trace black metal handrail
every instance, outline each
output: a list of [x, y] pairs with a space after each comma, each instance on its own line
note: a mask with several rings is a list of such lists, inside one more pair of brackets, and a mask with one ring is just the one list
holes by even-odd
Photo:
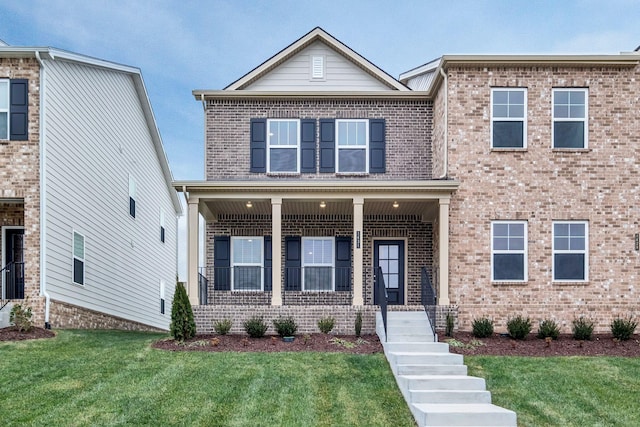
[[436, 293], [433, 287], [429, 273], [425, 266], [421, 268], [421, 296], [422, 304], [428, 317], [434, 338], [436, 334]]
[[380, 307], [382, 320], [385, 333], [385, 341], [387, 341], [387, 307], [388, 299], [386, 285], [385, 286], [383, 271], [381, 267], [377, 267], [375, 276], [374, 277], [376, 297], [378, 304]]
[[4, 279], [2, 285], [2, 291], [0, 295], [3, 299], [24, 299], [24, 262], [10, 262], [0, 270], [0, 273]]
[[208, 280], [200, 271], [198, 274], [199, 301], [200, 305], [207, 305], [208, 303]]

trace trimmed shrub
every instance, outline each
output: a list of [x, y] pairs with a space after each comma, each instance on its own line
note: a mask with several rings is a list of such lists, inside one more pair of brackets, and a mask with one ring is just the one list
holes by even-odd
[[627, 317], [629, 318], [624, 319], [620, 318], [614, 319], [611, 325], [611, 331], [614, 337], [615, 338], [624, 341], [629, 340], [633, 334], [639, 322], [633, 320], [632, 316]]
[[232, 325], [232, 321], [229, 319], [221, 319], [223, 320], [215, 321], [213, 325], [215, 332], [220, 335], [224, 335], [228, 334], [231, 329]]
[[32, 317], [32, 311], [31, 307], [27, 306], [25, 300], [25, 305], [19, 304], [14, 304], [10, 312], [10, 322], [14, 324], [20, 332], [27, 332], [31, 330], [33, 326], [31, 319]]
[[192, 308], [187, 295], [185, 287], [181, 282], [177, 282], [174, 296], [172, 306], [170, 332], [174, 339], [179, 341], [183, 341], [194, 337], [196, 332], [196, 328]]
[[361, 336], [361, 332], [363, 319], [362, 313], [363, 312], [359, 311], [356, 313], [355, 324], [355, 334], [358, 338], [359, 337]]
[[325, 334], [327, 334], [331, 332], [334, 327], [335, 323], [335, 319], [332, 317], [327, 317], [320, 319], [318, 322], [318, 327], [321, 332]]
[[262, 317], [254, 316], [249, 319], [243, 323], [243, 327], [248, 335], [253, 338], [259, 338], [264, 336], [268, 328], [268, 326], [264, 321]]
[[572, 321], [572, 332], [574, 339], [579, 340], [591, 340], [594, 328], [594, 324], [591, 320], [581, 317]]
[[273, 324], [277, 333], [281, 337], [289, 337], [294, 336], [297, 329], [297, 325], [295, 321], [292, 317], [273, 319]]
[[474, 337], [479, 338], [487, 338], [493, 335], [494, 331], [494, 321], [486, 317], [482, 317], [472, 320], [472, 332]]
[[447, 312], [446, 317], [445, 336], [451, 337], [453, 333], [455, 321], [454, 316], [449, 312]]
[[531, 331], [532, 329], [532, 323], [530, 318], [521, 316], [523, 315], [518, 315], [517, 317], [511, 318], [507, 321], [507, 330], [510, 336], [515, 339], [520, 340], [524, 340]]
[[557, 340], [560, 333], [560, 329], [558, 325], [554, 320], [550, 319], [546, 319], [541, 321], [539, 325], [537, 336], [539, 338], [544, 339], [548, 337], [552, 338], [553, 340]]

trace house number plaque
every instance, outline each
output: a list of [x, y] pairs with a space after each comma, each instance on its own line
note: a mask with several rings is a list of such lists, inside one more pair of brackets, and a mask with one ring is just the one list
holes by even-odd
[[640, 234], [636, 233], [635, 236], [635, 249], [636, 251], [640, 250]]
[[[361, 247], [360, 238], [360, 231], [356, 231], [356, 248], [360, 249], [359, 248]], [[638, 235], [636, 235], [636, 243], [638, 240], [637, 241]], [[636, 244], [637, 246], [637, 243]]]

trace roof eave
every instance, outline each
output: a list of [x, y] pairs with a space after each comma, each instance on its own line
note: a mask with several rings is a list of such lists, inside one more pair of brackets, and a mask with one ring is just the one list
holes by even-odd
[[226, 99], [278, 99], [282, 100], [295, 99], [409, 99], [424, 98], [428, 96], [430, 92], [418, 91], [316, 91], [238, 91], [216, 90], [192, 90], [195, 99], [199, 101], [205, 100]]

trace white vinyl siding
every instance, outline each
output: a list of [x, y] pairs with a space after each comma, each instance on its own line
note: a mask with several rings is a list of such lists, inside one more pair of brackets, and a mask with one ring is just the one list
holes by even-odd
[[[48, 291], [53, 299], [110, 315], [165, 329], [169, 328], [169, 319], [158, 310], [158, 280], [164, 280], [167, 307], [171, 307], [176, 279], [176, 243], [177, 221], [170, 213], [175, 211], [169, 191], [132, 77], [123, 73], [61, 61], [45, 60], [47, 69], [45, 114], [46, 140], [45, 170], [44, 174], [46, 206], [45, 221], [46, 227], [45, 278]], [[85, 284], [82, 288], [72, 283], [72, 266], [68, 256], [74, 240], [68, 224], [90, 237], [86, 245]], [[128, 192], [127, 183], [131, 171], [135, 171], [136, 184], [137, 218], [132, 222], [127, 206]], [[158, 244], [158, 212], [161, 207], [166, 213], [166, 245]]]
[[[367, 91], [392, 90], [387, 86], [322, 42], [316, 41], [254, 82], [247, 86], [245, 90], [258, 91], [303, 91], [307, 90], [320, 91]], [[310, 63], [315, 55], [324, 57], [324, 77], [321, 82], [310, 78]]]
[[524, 282], [528, 280], [527, 274], [527, 223], [524, 221], [493, 221], [491, 228], [491, 259], [492, 281], [497, 282], [503, 281], [510, 282]]
[[299, 120], [283, 119], [271, 119], [267, 121], [267, 171], [271, 173], [300, 173], [300, 124]]
[[556, 282], [583, 282], [588, 281], [588, 223], [585, 221], [555, 221], [553, 224], [553, 240], [552, 244], [553, 258], [553, 280]]
[[588, 89], [583, 88], [579, 89], [570, 89], [558, 88], [552, 90], [552, 104], [553, 126], [552, 130], [553, 148], [564, 148], [573, 149], [588, 148]]
[[334, 285], [334, 238], [322, 237], [302, 237], [302, 265], [303, 269], [302, 282], [302, 289], [306, 291], [334, 291]]
[[263, 290], [262, 272], [264, 264], [263, 249], [264, 245], [262, 237], [231, 237], [231, 244], [232, 290], [239, 291], [258, 291]]
[[491, 93], [491, 144], [492, 148], [526, 148], [527, 122], [527, 93], [526, 89], [518, 88], [492, 88]]
[[10, 81], [7, 79], [0, 79], [0, 140], [9, 140], [9, 123], [10, 95]]

